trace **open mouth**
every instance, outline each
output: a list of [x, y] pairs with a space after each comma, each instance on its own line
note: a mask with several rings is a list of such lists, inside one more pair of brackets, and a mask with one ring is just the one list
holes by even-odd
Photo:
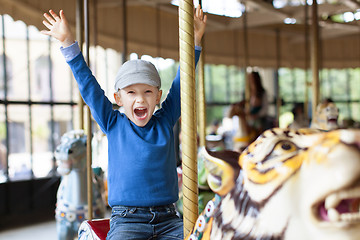
[[141, 120], [145, 119], [147, 115], [147, 108], [135, 108], [134, 113], [137, 118]]
[[338, 121], [337, 117], [328, 117], [327, 121], [329, 122], [327, 123], [333, 124], [337, 124], [337, 119]]
[[315, 207], [318, 218], [320, 221], [330, 223], [342, 223], [346, 225], [356, 223], [360, 223], [360, 214], [359, 210], [360, 204], [360, 186], [356, 186], [356, 187], [349, 189], [336, 192], [329, 195]]

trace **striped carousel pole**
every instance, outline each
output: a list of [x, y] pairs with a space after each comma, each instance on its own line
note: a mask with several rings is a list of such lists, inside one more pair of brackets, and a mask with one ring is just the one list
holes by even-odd
[[[78, 40], [80, 48], [82, 49], [85, 42], [86, 46], [85, 50], [86, 54], [85, 58], [88, 66], [90, 66], [89, 47], [89, 4], [88, 0], [77, 0], [76, 5], [76, 36]], [[87, 147], [86, 151], [87, 157], [86, 165], [87, 177], [87, 200], [88, 204], [87, 217], [88, 220], [92, 220], [93, 216], [93, 208], [92, 204], [93, 200], [92, 193], [92, 158], [91, 137], [92, 133], [91, 122], [91, 114], [90, 110], [88, 106], [86, 106], [86, 122], [87, 128], [86, 132], [87, 136]], [[79, 129], [85, 129], [84, 118], [84, 102], [80, 94], [78, 105], [79, 105]], [[85, 41], [84, 40], [85, 36]]]
[[[87, 174], [87, 191], [88, 213], [88, 219], [91, 220], [93, 219], [93, 199], [92, 178], [93, 178], [92, 173], [93, 175], [92, 168], [92, 150], [91, 141], [92, 133], [91, 114], [90, 109], [87, 105], [86, 108], [86, 119], [87, 131], [86, 129], [87, 135], [87, 160], [86, 164]], [[89, 35], [90, 37], [89, 20], [89, 0], [84, 0], [84, 30], [85, 34], [86, 54], [86, 60], [89, 67], [90, 65], [90, 40]]]
[[198, 96], [198, 121], [199, 131], [198, 129], [199, 135], [199, 146], [201, 147], [205, 147], [206, 145], [206, 110], [205, 93], [205, 89], [204, 68], [204, 44], [202, 44], [203, 48], [202, 52], [199, 59], [198, 66]]
[[[84, 8], [83, 4], [83, 0], [77, 0], [76, 3], [76, 38], [79, 44], [81, 51], [83, 46], [84, 40], [84, 33], [83, 35], [84, 27], [84, 15], [83, 8]], [[79, 91], [78, 93], [79, 97], [78, 104], [78, 111], [79, 123], [78, 128], [80, 129], [84, 129], [84, 102], [80, 93]]]
[[[201, 45], [202, 47], [202, 52], [199, 59], [198, 66], [198, 97], [198, 121], [199, 131], [198, 129], [199, 135], [199, 146], [201, 147], [205, 147], [206, 145], [206, 110], [205, 93], [205, 89], [204, 64], [205, 66], [204, 59], [204, 38], [203, 36]], [[200, 0], [199, 3], [202, 7], [202, 1]]]
[[180, 56], [181, 97], [181, 126], [182, 148], [183, 190], [183, 209], [184, 231], [184, 236], [187, 236], [195, 224], [198, 216], [198, 188], [197, 165], [196, 120], [195, 97], [196, 99], [195, 86], [194, 37], [193, 14], [194, 8], [192, 0], [183, 0], [179, 2], [179, 34]]

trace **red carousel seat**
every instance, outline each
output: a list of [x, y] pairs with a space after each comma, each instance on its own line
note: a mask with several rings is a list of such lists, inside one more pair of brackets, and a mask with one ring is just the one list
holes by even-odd
[[108, 232], [110, 228], [110, 224], [109, 219], [96, 219], [94, 220], [87, 220], [81, 223], [78, 233], [79, 237], [78, 239], [81, 240], [106, 240], [106, 237]]

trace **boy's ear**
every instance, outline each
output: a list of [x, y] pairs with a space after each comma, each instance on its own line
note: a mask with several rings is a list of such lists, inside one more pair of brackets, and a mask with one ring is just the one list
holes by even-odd
[[158, 94], [156, 101], [156, 104], [159, 104], [161, 99], [162, 94], [162, 90], [160, 90], [159, 89]]
[[121, 100], [120, 92], [115, 92], [114, 94], [114, 98], [116, 103], [119, 107], [123, 106], [123, 104]]

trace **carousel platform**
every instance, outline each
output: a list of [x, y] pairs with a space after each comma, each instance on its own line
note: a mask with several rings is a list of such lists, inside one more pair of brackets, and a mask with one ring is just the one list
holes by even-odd
[[0, 231], [0, 239], [23, 240], [23, 239], [34, 240], [42, 240], [57, 239], [56, 226], [55, 218], [54, 220], [27, 225], [25, 226], [16, 226], [16, 227]]
[[[0, 230], [0, 239], [22, 240], [26, 239], [29, 240], [42, 240], [57, 239], [56, 224], [55, 218], [52, 220], [43, 221], [39, 222], [40, 221], [30, 224], [31, 223], [24, 225], [24, 224]], [[107, 208], [105, 216], [109, 217], [111, 213], [111, 209]]]

